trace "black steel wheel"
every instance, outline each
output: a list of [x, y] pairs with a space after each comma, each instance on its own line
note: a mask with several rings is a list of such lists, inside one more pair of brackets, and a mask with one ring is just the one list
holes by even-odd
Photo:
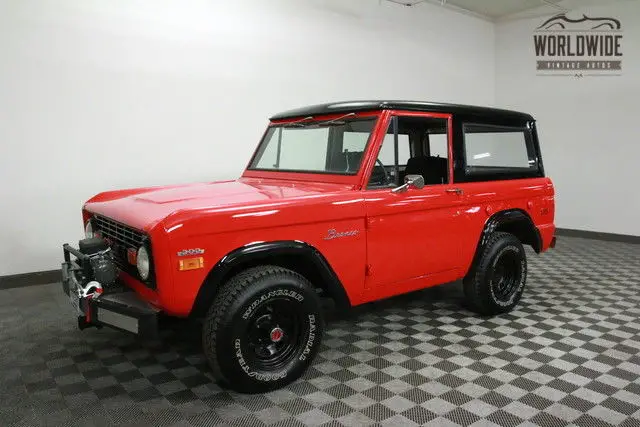
[[286, 298], [277, 298], [264, 303], [256, 309], [249, 319], [247, 344], [250, 349], [246, 357], [256, 368], [263, 370], [275, 370], [280, 369], [288, 363], [295, 354], [296, 350], [301, 345], [302, 331], [300, 327], [304, 322], [304, 318], [293, 302]]
[[491, 282], [493, 293], [496, 299], [503, 302], [508, 302], [521, 283], [521, 261], [517, 251], [508, 251], [498, 257], [493, 267]]
[[323, 319], [320, 301], [313, 286], [304, 277], [293, 271], [275, 266], [259, 266], [247, 270], [234, 277], [223, 286], [207, 314], [203, 327], [203, 342], [204, 350], [216, 378], [230, 388], [240, 392], [255, 393], [268, 391], [284, 386], [301, 376], [316, 355], [322, 337]]
[[469, 272], [464, 281], [464, 290], [467, 304], [472, 310], [485, 315], [491, 315], [503, 313], [510, 311], [516, 306], [521, 298], [525, 287], [527, 271], [526, 255], [522, 244], [517, 237], [509, 233], [503, 232], [494, 232], [483, 247], [473, 269]]

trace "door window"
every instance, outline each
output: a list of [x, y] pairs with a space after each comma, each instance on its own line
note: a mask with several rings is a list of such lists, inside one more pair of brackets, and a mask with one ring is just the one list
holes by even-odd
[[[385, 137], [379, 153], [378, 158], [383, 165], [395, 165], [394, 137], [393, 133], [387, 133]], [[401, 166], [406, 166], [408, 159], [411, 157], [409, 140], [408, 135], [398, 134], [398, 164]]]
[[434, 185], [445, 184], [449, 182], [448, 141], [448, 121], [444, 119], [427, 117], [409, 117], [397, 116], [392, 118], [378, 155], [377, 160], [370, 178], [368, 188], [395, 187], [404, 183], [404, 177], [409, 174], [422, 175], [426, 185]]

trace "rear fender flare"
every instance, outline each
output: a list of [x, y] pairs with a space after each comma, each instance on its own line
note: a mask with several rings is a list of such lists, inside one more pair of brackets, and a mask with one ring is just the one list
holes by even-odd
[[472, 264], [469, 269], [469, 273], [473, 270], [491, 234], [498, 230], [510, 232], [517, 229], [516, 236], [521, 240], [523, 244], [529, 244], [538, 254], [541, 250], [542, 246], [542, 238], [538, 229], [529, 215], [524, 211], [520, 209], [510, 209], [495, 213], [487, 220], [481, 233]]

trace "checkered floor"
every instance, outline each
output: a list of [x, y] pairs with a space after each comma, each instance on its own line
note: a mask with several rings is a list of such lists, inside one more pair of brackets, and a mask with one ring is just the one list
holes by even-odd
[[457, 283], [361, 307], [331, 322], [320, 354], [303, 379], [282, 390], [263, 395], [240, 395], [220, 389], [213, 381], [199, 346], [199, 330], [192, 323], [178, 322], [169, 326], [161, 342], [145, 343], [107, 329], [78, 331], [58, 284], [0, 291], [0, 425], [138, 425], [211, 426], [314, 425], [465, 426], [495, 425], [506, 426], [613, 425], [640, 426], [640, 246], [563, 237], [555, 250], [539, 257], [530, 254], [528, 289], [518, 311], [496, 318], [479, 318], [461, 307], [461, 290]]

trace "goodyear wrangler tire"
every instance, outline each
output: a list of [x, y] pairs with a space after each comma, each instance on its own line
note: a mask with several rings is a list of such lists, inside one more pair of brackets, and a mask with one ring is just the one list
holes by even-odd
[[527, 274], [527, 266], [526, 255], [522, 244], [518, 238], [510, 233], [500, 232], [494, 232], [489, 238], [482, 251], [476, 265], [464, 280], [464, 291], [468, 306], [474, 311], [483, 315], [494, 315], [509, 312], [517, 305], [524, 291]]
[[246, 393], [259, 393], [279, 388], [299, 378], [310, 364], [319, 349], [324, 325], [320, 301], [313, 286], [302, 276], [293, 271], [275, 266], [258, 266], [247, 270], [230, 279], [219, 292], [208, 312], [203, 327], [203, 344], [205, 354], [216, 378], [232, 389]]

